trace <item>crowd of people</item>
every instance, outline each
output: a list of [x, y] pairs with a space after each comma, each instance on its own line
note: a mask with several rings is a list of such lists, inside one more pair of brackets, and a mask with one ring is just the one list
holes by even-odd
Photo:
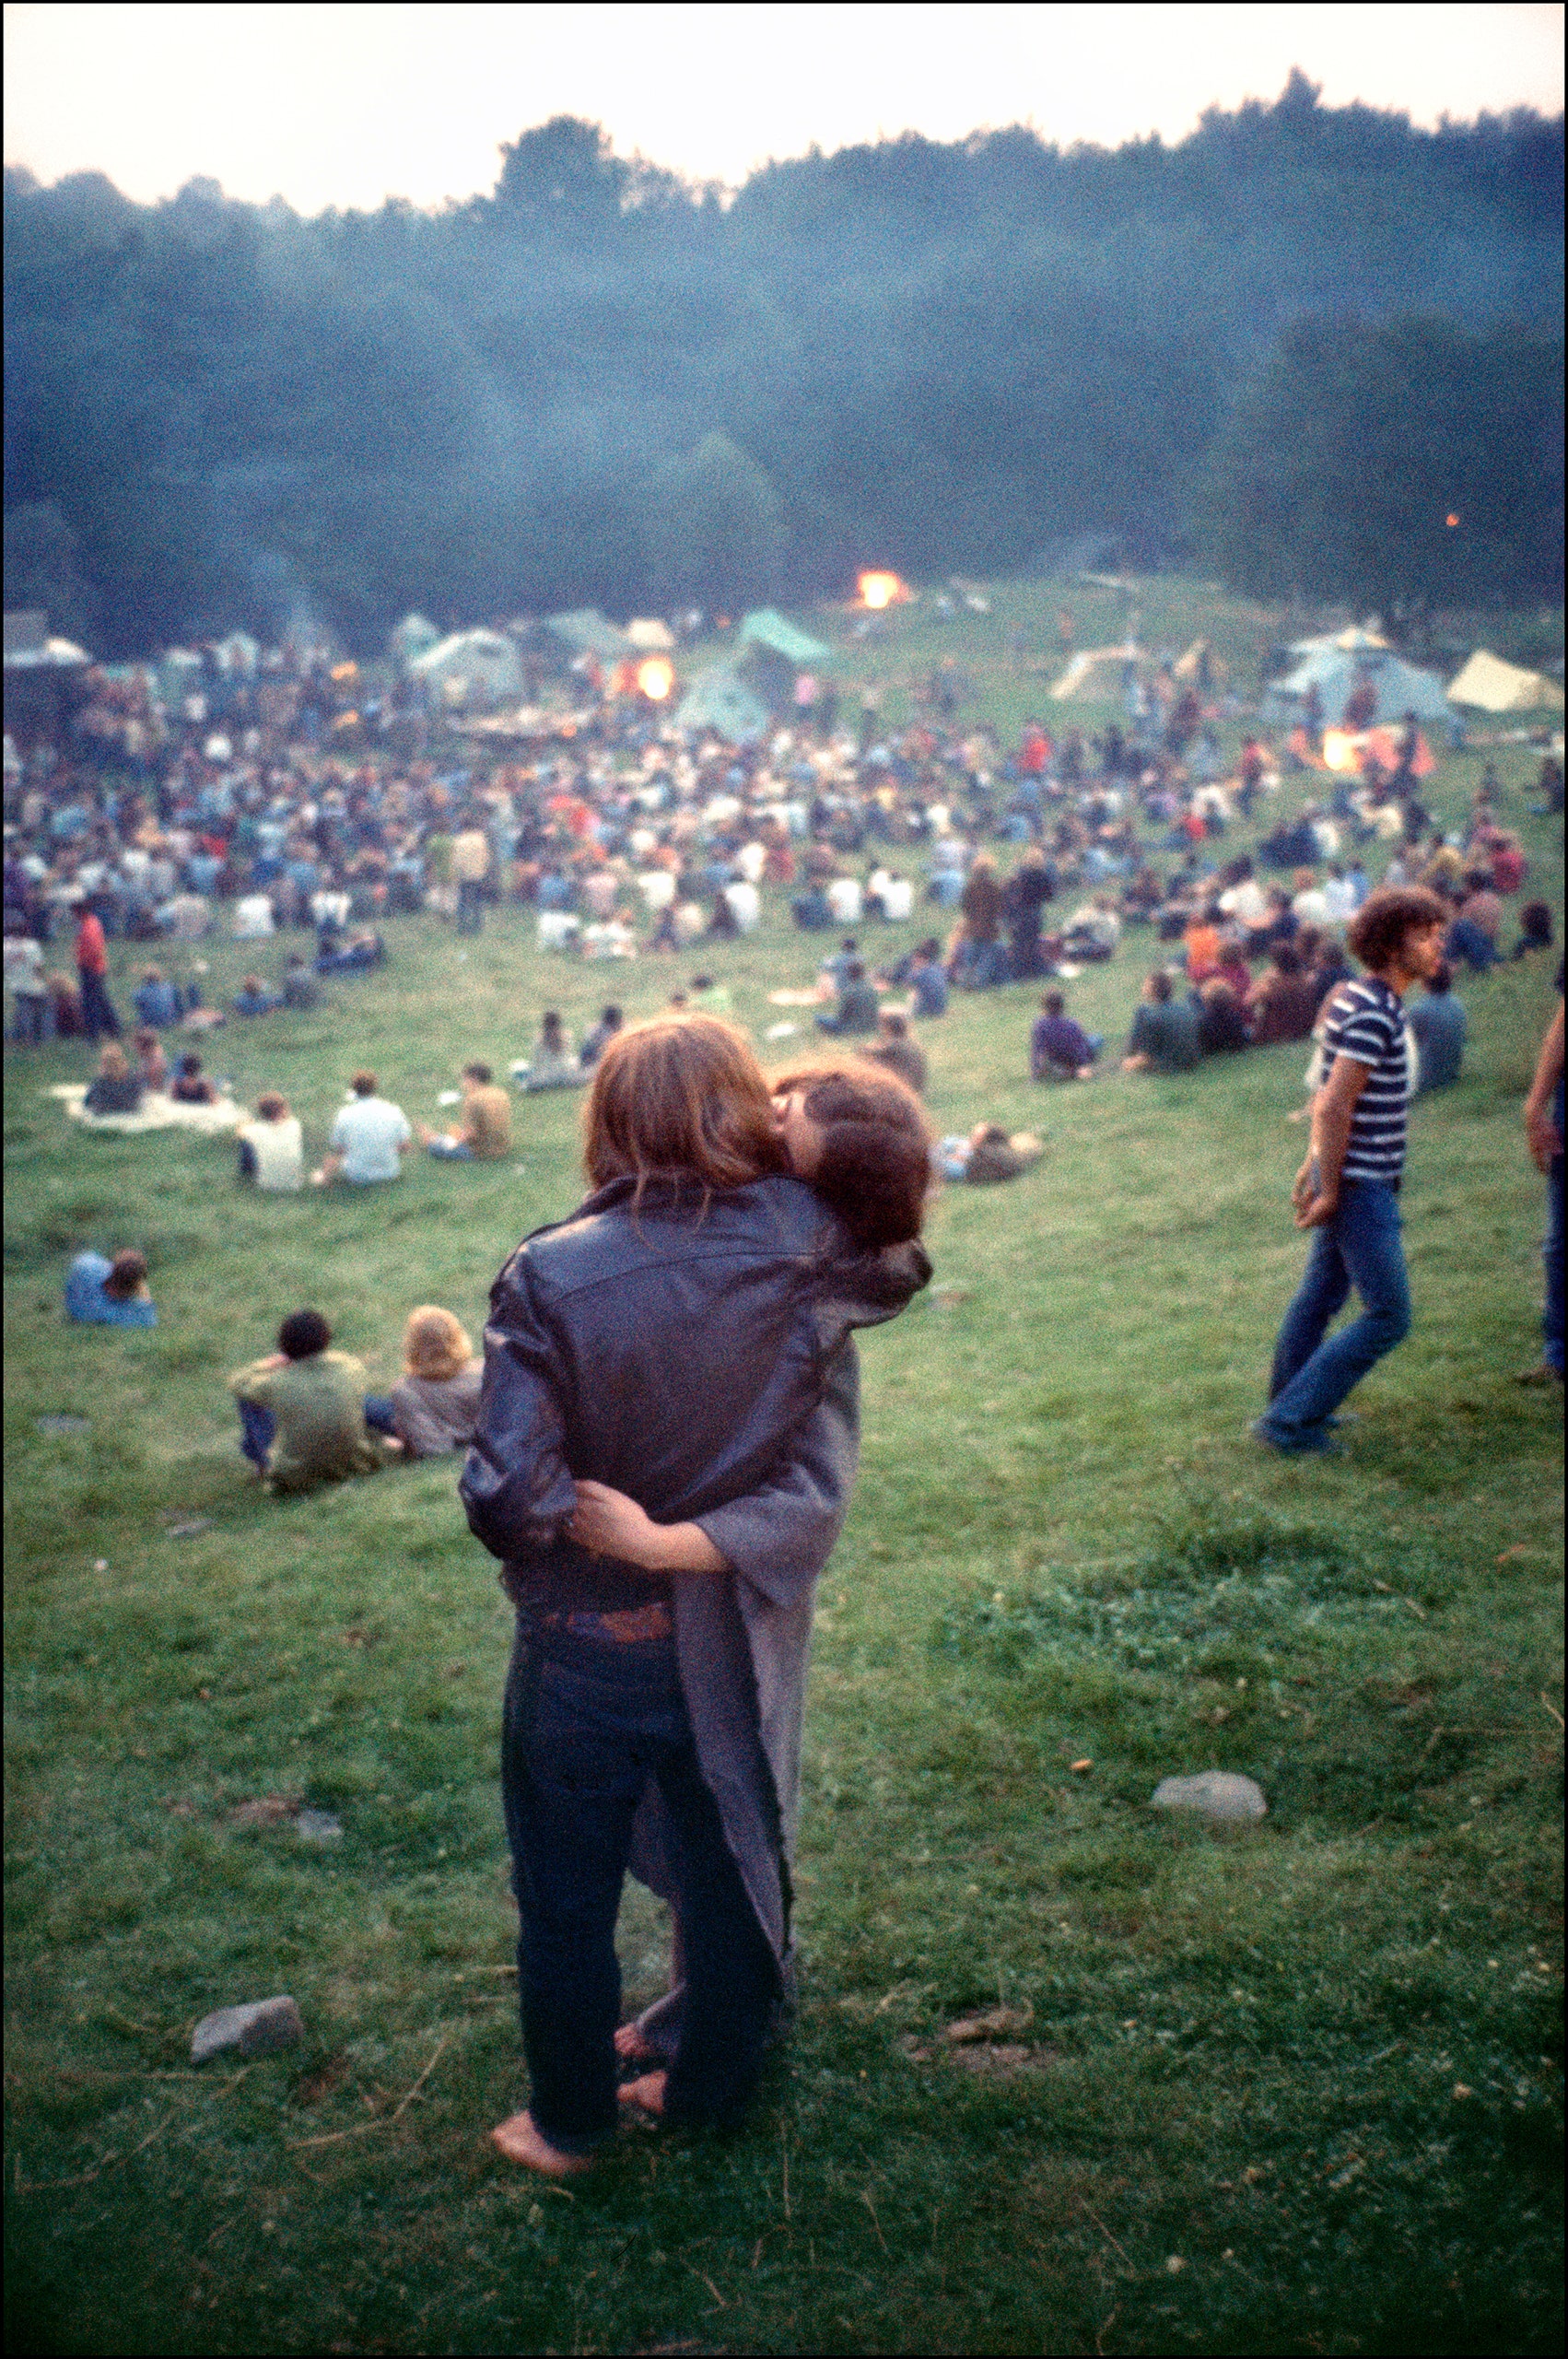
[[[859, 1427], [852, 1331], [896, 1316], [930, 1275], [919, 1239], [933, 1175], [980, 1186], [1020, 1178], [1042, 1143], [989, 1121], [939, 1141], [921, 1109], [927, 1062], [914, 1026], [942, 1020], [954, 994], [1044, 981], [1028, 1061], [1036, 1081], [1090, 1082], [1106, 1046], [1071, 1014], [1066, 985], [1141, 932], [1157, 945], [1119, 1063], [1153, 1074], [1315, 1033], [1309, 1143], [1293, 1200], [1310, 1260], [1281, 1329], [1258, 1443], [1288, 1456], [1331, 1453], [1343, 1398], [1410, 1323], [1397, 1213], [1414, 1039], [1433, 1086], [1457, 1074], [1464, 1031], [1451, 969], [1493, 965], [1527, 864], [1485, 785], [1456, 841], [1435, 829], [1417, 793], [1419, 737], [1275, 827], [1257, 856], [1223, 857], [1223, 836], [1280, 785], [1268, 747], [1249, 737], [1229, 775], [1199, 697], [1151, 698], [1094, 745], [1030, 723], [1014, 750], [945, 714], [902, 732], [785, 729], [754, 746], [682, 734], [635, 704], [602, 697], [520, 760], [462, 755], [439, 770], [417, 712], [347, 713], [353, 681], [303, 663], [168, 716], [106, 681], [57, 760], [7, 761], [6, 965], [21, 1042], [42, 1039], [57, 1005], [101, 1051], [87, 1110], [114, 1120], [153, 1087], [209, 1106], [216, 1089], [194, 1049], [170, 1062], [163, 1033], [265, 1019], [387, 954], [384, 922], [428, 908], [471, 939], [497, 909], [528, 909], [546, 953], [624, 959], [749, 933], [772, 892], [800, 931], [936, 924], [879, 961], [848, 931], [810, 992], [819, 1062], [766, 1080], [713, 977], [697, 972], [661, 1017], [628, 1026], [613, 1002], [579, 1048], [554, 1008], [509, 1076], [519, 1091], [585, 1087], [585, 1203], [522, 1242], [496, 1280], [484, 1363], [454, 1313], [427, 1302], [407, 1315], [401, 1377], [382, 1394], [311, 1307], [283, 1318], [274, 1349], [230, 1378], [242, 1454], [279, 1495], [374, 1473], [392, 1461], [464, 1453], [459, 1493], [518, 1613], [503, 1721], [502, 1783], [520, 1918], [519, 1987], [531, 2100], [493, 2133], [509, 2159], [556, 2178], [588, 2169], [627, 2105], [664, 2120], [734, 2126], [790, 2001], [791, 1845], [813, 1592], [849, 1502]], [[280, 1091], [266, 1090], [237, 1132], [240, 1177], [262, 1191], [385, 1187], [416, 1149], [447, 1163], [509, 1154], [514, 1097], [477, 1058], [463, 1064], [451, 1126], [415, 1125], [362, 1067], [307, 1183], [302, 1127]], [[133, 1065], [108, 983], [111, 939], [189, 945], [219, 921], [248, 945], [306, 925], [318, 942], [269, 981], [259, 952], [230, 1008], [214, 1010], [165, 951], [136, 989]], [[673, 1904], [676, 1939], [673, 1990], [635, 2024], [620, 2025], [614, 1919], [628, 1864]], [[1543, 1380], [1562, 1379], [1562, 1009], [1526, 1112], [1555, 1202]], [[78, 1254], [66, 1278], [67, 1315], [87, 1324], [154, 1324], [146, 1260]], [[1550, 912], [1527, 907], [1516, 955], [1550, 947]], [[69, 932], [76, 979], [49, 976], [42, 953]], [[1353, 1288], [1361, 1315], [1328, 1336]], [[1316, 773], [1312, 732], [1292, 759]]]

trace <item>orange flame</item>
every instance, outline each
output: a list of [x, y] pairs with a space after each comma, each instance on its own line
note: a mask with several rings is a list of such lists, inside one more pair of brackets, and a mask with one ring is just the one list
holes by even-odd
[[674, 683], [674, 667], [662, 656], [649, 656], [638, 667], [636, 676], [638, 688], [649, 700], [660, 703], [669, 697]]
[[860, 599], [866, 607], [873, 611], [883, 611], [895, 603], [903, 601], [908, 594], [901, 580], [895, 573], [882, 571], [868, 571], [860, 575], [858, 584]]

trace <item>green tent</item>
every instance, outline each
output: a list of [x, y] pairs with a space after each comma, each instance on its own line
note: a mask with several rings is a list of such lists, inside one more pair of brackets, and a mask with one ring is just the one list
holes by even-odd
[[604, 663], [620, 663], [638, 653], [636, 642], [594, 607], [558, 614], [548, 617], [544, 628], [575, 654], [589, 654]]
[[728, 665], [713, 667], [692, 680], [674, 717], [681, 729], [696, 731], [710, 729], [732, 743], [763, 736], [772, 727], [772, 717], [766, 706]]
[[766, 650], [798, 668], [831, 663], [835, 659], [834, 650], [808, 636], [776, 609], [766, 608], [754, 611], [743, 619], [739, 633], [740, 643]]

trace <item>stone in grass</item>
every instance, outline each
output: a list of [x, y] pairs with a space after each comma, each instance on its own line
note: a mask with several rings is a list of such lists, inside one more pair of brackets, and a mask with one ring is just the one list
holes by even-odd
[[1167, 1777], [1160, 1783], [1151, 1800], [1154, 1809], [1195, 1813], [1213, 1825], [1238, 1825], [1256, 1821], [1267, 1814], [1267, 1802], [1261, 1790], [1251, 1778], [1236, 1773], [1208, 1771], [1193, 1775]]
[[1026, 2003], [1024, 2007], [1015, 2009], [1001, 2005], [984, 2013], [957, 2020], [947, 2026], [944, 2036], [948, 2043], [957, 2047], [994, 2039], [1029, 2028], [1034, 2019], [1033, 2005]]
[[296, 2002], [290, 1996], [281, 1995], [267, 2000], [219, 2009], [202, 2019], [195, 2027], [192, 2042], [192, 2061], [198, 2064], [231, 2048], [246, 2058], [274, 2052], [298, 2043], [304, 2036], [304, 2025]]
[[344, 1830], [340, 1821], [333, 1813], [306, 1809], [298, 1812], [296, 1823], [299, 1840], [321, 1848], [342, 1841]]

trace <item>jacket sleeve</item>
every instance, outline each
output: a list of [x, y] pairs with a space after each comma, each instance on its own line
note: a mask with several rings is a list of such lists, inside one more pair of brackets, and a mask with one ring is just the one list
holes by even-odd
[[875, 1251], [847, 1250], [826, 1254], [819, 1264], [814, 1306], [819, 1346], [825, 1357], [834, 1356], [851, 1330], [883, 1323], [899, 1315], [930, 1279], [933, 1268], [922, 1246], [916, 1240]]
[[788, 1454], [768, 1481], [755, 1491], [694, 1518], [738, 1578], [775, 1605], [789, 1605], [811, 1589], [837, 1543], [850, 1500], [859, 1452], [859, 1369], [852, 1344], [846, 1342], [826, 1368], [821, 1401], [792, 1441]]
[[516, 1562], [560, 1539], [576, 1505], [576, 1489], [564, 1457], [563, 1387], [567, 1379], [565, 1354], [532, 1296], [526, 1262], [514, 1262], [497, 1282], [485, 1338], [485, 1367], [474, 1434], [458, 1486], [471, 1529], [490, 1552], [504, 1562]]

